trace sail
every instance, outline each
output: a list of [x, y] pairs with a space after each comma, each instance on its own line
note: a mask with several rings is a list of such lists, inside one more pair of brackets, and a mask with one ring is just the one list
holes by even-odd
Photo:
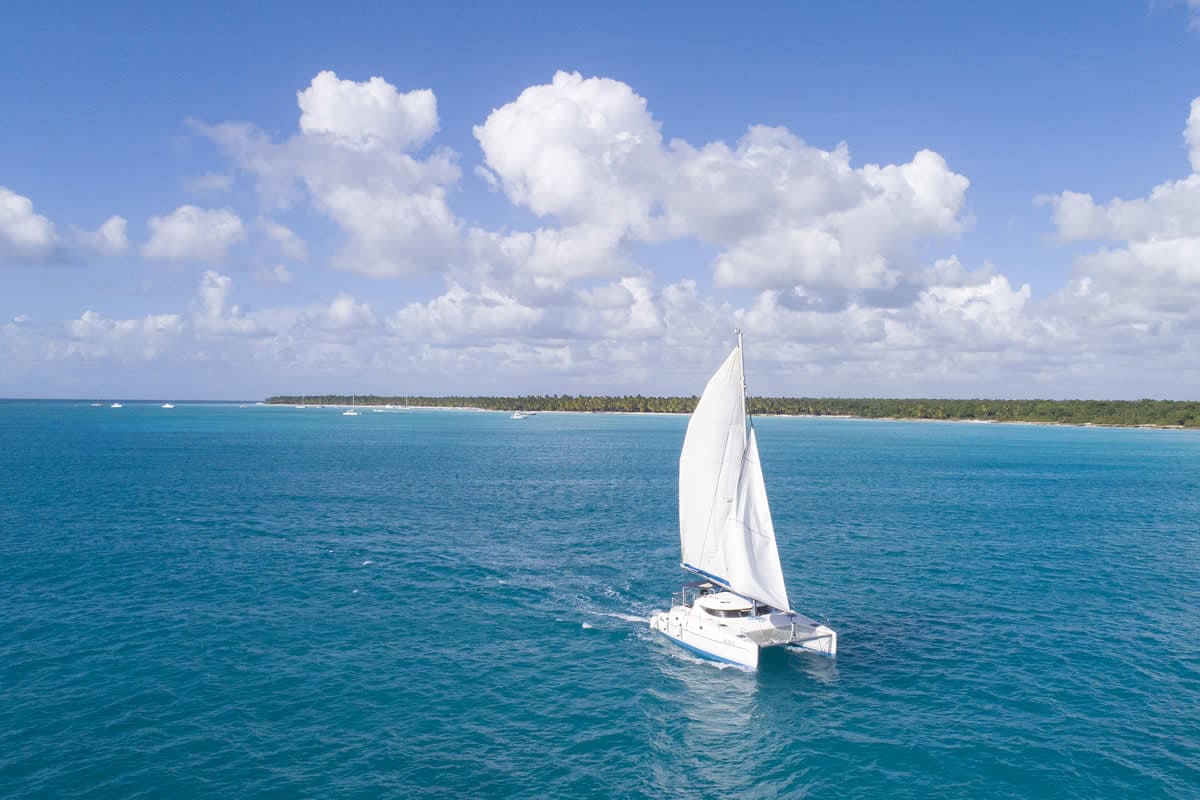
[[736, 347], [708, 383], [690, 419], [680, 458], [679, 481], [680, 527], [682, 558], [685, 567], [725, 583], [722, 545], [727, 520], [730, 514], [740, 466], [745, 447], [745, 429], [741, 353]]
[[739, 345], [711, 378], [690, 420], [680, 458], [679, 490], [681, 551], [684, 567], [746, 596], [787, 611], [788, 606], [756, 444], [752, 429], [748, 437], [744, 399], [742, 353]]
[[790, 610], [759, 456], [755, 431], [751, 427], [748, 442], [742, 462], [733, 511], [727, 532], [729, 539], [726, 546], [727, 571], [731, 588], [743, 595], [766, 602], [774, 608]]

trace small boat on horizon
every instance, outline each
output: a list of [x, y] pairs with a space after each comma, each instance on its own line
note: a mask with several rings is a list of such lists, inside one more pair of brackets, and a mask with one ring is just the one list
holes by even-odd
[[791, 609], [778, 552], [754, 428], [746, 409], [741, 330], [736, 347], [709, 381], [689, 421], [679, 461], [679, 512], [682, 568], [701, 579], [688, 584], [673, 597], [671, 610], [653, 615], [649, 625], [675, 643], [706, 658], [752, 670], [757, 669], [761, 647], [790, 646], [835, 657], [838, 637], [834, 630]]
[[359, 412], [355, 408], [355, 396], [352, 395], [352, 401], [351, 408], [341, 413], [344, 416], [358, 416]]
[[115, 402], [110, 405], [110, 408], [123, 408], [122, 404], [118, 402]]
[[517, 410], [511, 415], [510, 419], [517, 420], [522, 420], [534, 415], [532, 412], [528, 412]]
[[166, 409], [173, 409], [176, 407], [171, 403], [167, 402], [167, 403], [162, 404], [161, 408]]

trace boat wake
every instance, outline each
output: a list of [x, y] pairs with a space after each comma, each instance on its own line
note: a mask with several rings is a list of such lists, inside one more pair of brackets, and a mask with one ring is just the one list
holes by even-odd
[[648, 635], [645, 639], [661, 646], [669, 661], [663, 662], [664, 667], [669, 668], [668, 665], [681, 663], [715, 669], [724, 671], [729, 670], [739, 673], [747, 672], [742, 666], [730, 663], [720, 662], [698, 656], [683, 648], [671, 645], [663, 641], [662, 637], [654, 637]]
[[648, 617], [628, 614], [608, 612], [589, 612], [601, 616], [608, 617], [642, 625], [648, 624]]

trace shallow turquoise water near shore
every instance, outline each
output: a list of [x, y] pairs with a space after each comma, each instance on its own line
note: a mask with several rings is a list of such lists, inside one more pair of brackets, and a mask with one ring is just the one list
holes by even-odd
[[649, 633], [644, 619], [679, 587], [675, 470], [685, 417], [544, 414], [518, 423], [496, 413], [419, 411], [345, 418], [333, 410], [196, 405], [92, 408], [86, 402], [0, 402], [0, 797], [316, 796], [725, 797], [1200, 797], [1200, 434], [1190, 432], [765, 418], [756, 421], [790, 595], [799, 610], [829, 618], [841, 636], [838, 660], [770, 651], [755, 675], [702, 663]]

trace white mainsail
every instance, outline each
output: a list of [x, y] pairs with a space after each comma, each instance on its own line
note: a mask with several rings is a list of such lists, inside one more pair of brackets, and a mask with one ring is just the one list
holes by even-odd
[[679, 485], [681, 549], [684, 567], [727, 586], [731, 591], [783, 610], [790, 610], [753, 429], [747, 429], [742, 354], [740, 343], [711, 378], [689, 422], [681, 455]]

